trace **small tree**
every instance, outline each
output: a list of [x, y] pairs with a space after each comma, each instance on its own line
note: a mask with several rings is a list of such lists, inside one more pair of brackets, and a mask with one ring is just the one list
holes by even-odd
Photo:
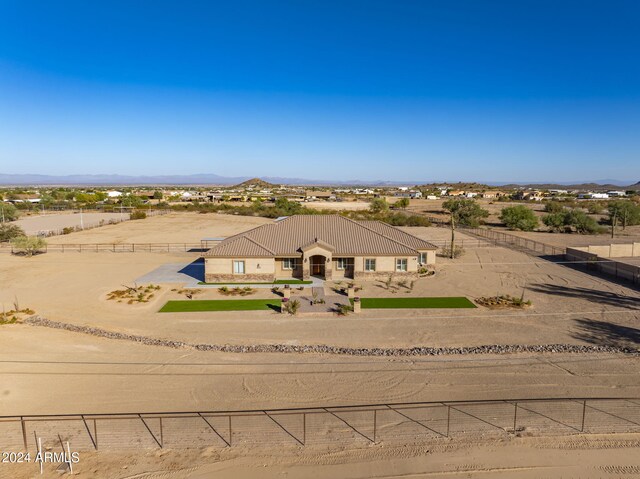
[[42, 252], [42, 249], [46, 247], [46, 241], [41, 238], [33, 236], [21, 236], [14, 238], [11, 242], [15, 253], [25, 255], [30, 257], [37, 253]]
[[533, 211], [529, 208], [523, 205], [518, 205], [509, 207], [503, 208], [501, 212], [500, 219], [508, 228], [525, 231], [531, 231], [537, 227], [539, 223], [538, 219]]
[[545, 203], [544, 211], [548, 213], [559, 213], [565, 210], [563, 204], [558, 201], [553, 200]]
[[0, 242], [7, 242], [13, 240], [13, 239], [21, 236], [25, 236], [25, 232], [18, 226], [14, 224], [0, 223]]
[[161, 191], [157, 190], [155, 192], [154, 190], [153, 197], [154, 199], [161, 200], [163, 199], [163, 193]]
[[18, 210], [13, 204], [9, 203], [1, 202], [0, 200], [0, 222], [4, 222], [13, 221], [18, 218]]
[[583, 211], [579, 209], [571, 209], [565, 215], [565, 224], [574, 228], [578, 233], [585, 234], [593, 234], [601, 232], [602, 229], [593, 218], [589, 216]]
[[542, 218], [543, 223], [553, 231], [558, 232], [563, 230], [565, 226], [565, 214], [561, 212], [557, 212], [546, 215]]
[[410, 205], [410, 201], [409, 198], [403, 197], [395, 202], [394, 205], [395, 208], [405, 209]]
[[472, 199], [462, 199], [455, 198], [447, 200], [443, 204], [443, 208], [450, 213], [451, 241], [451, 249], [450, 258], [453, 259], [455, 250], [455, 230], [458, 225], [474, 227], [479, 226], [481, 219], [485, 218], [489, 215], [488, 211], [482, 208]]
[[609, 202], [607, 209], [608, 210], [609, 222], [612, 227], [612, 237], [613, 235], [614, 229], [617, 224], [621, 225], [623, 230], [625, 230], [627, 226], [631, 225], [640, 224], [640, 207], [632, 202], [627, 200], [617, 200]]
[[371, 213], [375, 214], [379, 214], [388, 212], [389, 208], [387, 201], [383, 198], [375, 198], [371, 201], [369, 209]]

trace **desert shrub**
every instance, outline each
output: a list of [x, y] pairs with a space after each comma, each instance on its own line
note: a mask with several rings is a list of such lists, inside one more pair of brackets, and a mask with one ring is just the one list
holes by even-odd
[[131, 287], [124, 285], [126, 289], [110, 291], [107, 295], [107, 300], [113, 300], [120, 303], [124, 301], [128, 304], [141, 303], [146, 303], [155, 296], [154, 293], [162, 288], [158, 285], [150, 284], [146, 286], [143, 285]]
[[589, 214], [601, 214], [604, 210], [605, 209], [604, 205], [600, 202], [595, 202], [591, 201], [593, 202], [589, 202], [587, 206], [587, 210]]
[[374, 214], [386, 213], [389, 209], [389, 205], [384, 198], [374, 198], [370, 204], [369, 211]]
[[9, 203], [1, 202], [0, 200], [0, 220], [5, 222], [9, 221], [13, 221], [17, 219], [19, 215], [17, 208], [13, 204]]
[[548, 213], [558, 213], [563, 212], [564, 208], [563, 204], [558, 201], [553, 200], [545, 203], [544, 211]]
[[440, 249], [438, 255], [442, 257], [455, 258], [461, 257], [465, 251], [463, 247], [454, 244], [453, 251], [451, 246], [445, 246]]
[[543, 216], [543, 223], [553, 231], [575, 231], [582, 234], [592, 234], [601, 233], [604, 229], [597, 223], [595, 219], [589, 216], [582, 210], [574, 208], [566, 211], [551, 214]]
[[497, 295], [499, 296], [477, 298], [475, 302], [480, 305], [493, 309], [500, 308], [525, 308], [531, 306], [532, 304], [531, 300], [524, 300], [524, 296], [516, 297], [508, 295]]
[[345, 316], [352, 312], [353, 312], [353, 306], [350, 304], [339, 304], [336, 309], [337, 314], [343, 316]]
[[564, 213], [560, 212], [556, 212], [543, 216], [542, 220], [545, 225], [553, 231], [558, 232], [565, 228], [565, 217]]
[[5, 223], [0, 223], [0, 242], [7, 242], [12, 240], [18, 237], [25, 236], [25, 232], [18, 226], [13, 224]]
[[33, 236], [20, 236], [12, 239], [11, 242], [15, 254], [19, 254], [27, 256], [32, 256], [41, 252], [46, 246], [46, 241], [41, 238]]
[[291, 301], [287, 301], [282, 303], [285, 311], [286, 312], [291, 315], [296, 315], [300, 307], [300, 302], [297, 300], [293, 300]]
[[73, 227], [64, 227], [62, 230], [62, 234], [65, 235], [69, 234], [75, 231], [75, 228]]
[[137, 210], [137, 211], [132, 212], [130, 215], [130, 219], [132, 220], [145, 219], [147, 216], [146, 212]]
[[599, 226], [595, 219], [587, 215], [584, 211], [577, 209], [573, 209], [566, 213], [565, 222], [568, 226], [575, 228], [576, 232], [583, 234], [594, 234], [602, 232], [603, 228]]
[[499, 218], [508, 228], [516, 230], [531, 231], [537, 227], [539, 223], [538, 219], [532, 210], [526, 206], [522, 205], [503, 208]]

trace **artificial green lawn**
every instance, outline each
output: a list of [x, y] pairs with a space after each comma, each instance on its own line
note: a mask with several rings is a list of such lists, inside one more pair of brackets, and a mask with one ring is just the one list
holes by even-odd
[[403, 298], [399, 297], [397, 298], [361, 298], [361, 305], [363, 309], [398, 309], [411, 308], [416, 309], [439, 308], [477, 308], [470, 300], [464, 297], [415, 297]]
[[257, 310], [280, 309], [281, 303], [281, 299], [235, 299], [231, 300], [176, 300], [168, 301], [160, 310], [160, 312], [192, 312], [215, 311], [238, 311]]
[[230, 282], [216, 282], [212, 283], [202, 282], [202, 281], [197, 284], [204, 285], [231, 285], [235, 284], [242, 285], [252, 285], [275, 284], [289, 284], [293, 285], [300, 284], [312, 284], [312, 281], [294, 280], [277, 280], [274, 282], [236, 282], [238, 283]]

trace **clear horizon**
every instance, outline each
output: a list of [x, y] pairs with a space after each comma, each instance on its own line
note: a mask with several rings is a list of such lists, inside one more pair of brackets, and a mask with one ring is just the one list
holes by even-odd
[[323, 2], [320, 7], [305, 2], [240, 2], [223, 6], [205, 2], [110, 2], [105, 5], [66, 0], [55, 4], [0, 1], [0, 157], [1, 173], [60, 175], [84, 174], [161, 175], [217, 174], [223, 176], [289, 177], [313, 180], [424, 181], [539, 182], [556, 183], [613, 179], [630, 184], [640, 181], [640, 66], [637, 61], [640, 33], [636, 27], [640, 5], [633, 1], [593, 2], [487, 2], [459, 1], [444, 5], [427, 2]]

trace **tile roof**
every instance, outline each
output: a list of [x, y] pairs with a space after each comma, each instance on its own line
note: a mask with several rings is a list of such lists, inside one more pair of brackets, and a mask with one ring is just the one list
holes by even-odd
[[206, 256], [221, 257], [260, 257], [283, 256], [300, 256], [303, 247], [307, 247], [315, 243], [333, 250], [333, 256], [352, 255], [356, 256], [367, 255], [415, 255], [420, 250], [433, 250], [437, 248], [432, 244], [387, 224], [377, 221], [357, 221], [338, 215], [295, 215], [270, 224], [263, 225], [228, 238], [209, 250]]

